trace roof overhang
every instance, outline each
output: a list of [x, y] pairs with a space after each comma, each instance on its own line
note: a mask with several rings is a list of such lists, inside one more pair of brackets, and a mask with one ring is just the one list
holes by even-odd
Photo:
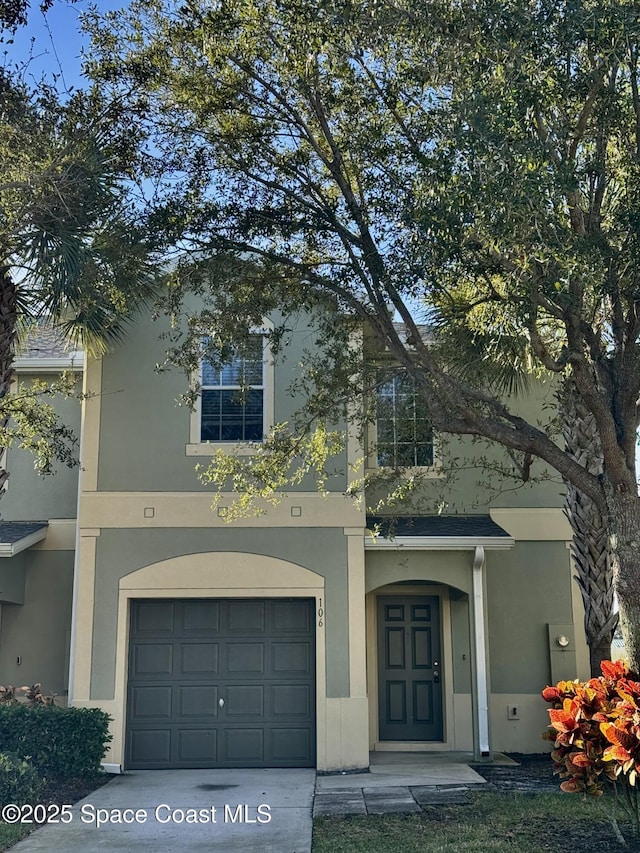
[[515, 540], [508, 536], [490, 537], [458, 536], [401, 536], [389, 539], [379, 536], [374, 538], [371, 534], [367, 534], [365, 540], [365, 548], [369, 550], [401, 549], [422, 550], [475, 550], [478, 546], [489, 550], [514, 548]]
[[85, 362], [84, 352], [80, 351], [76, 351], [60, 357], [17, 357], [14, 361], [13, 366], [16, 372], [23, 373], [58, 373], [64, 371], [80, 372], [84, 370]]
[[0, 557], [10, 558], [45, 539], [49, 525], [45, 522], [0, 522]]
[[420, 550], [474, 550], [479, 547], [489, 550], [514, 548], [516, 540], [487, 515], [472, 515], [470, 516], [406, 516], [397, 518], [369, 517], [366, 522], [370, 531], [378, 531], [377, 535], [373, 532], [366, 533], [365, 548], [369, 550], [403, 549]]

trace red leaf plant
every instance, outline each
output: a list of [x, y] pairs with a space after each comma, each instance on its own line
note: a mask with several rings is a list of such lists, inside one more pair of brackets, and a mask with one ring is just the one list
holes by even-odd
[[[617, 802], [619, 784], [626, 798], [621, 804], [627, 810], [636, 836], [640, 835], [640, 817], [636, 784], [640, 770], [640, 679], [621, 662], [604, 661], [601, 665], [602, 676], [584, 682], [562, 681], [541, 691], [543, 698], [554, 706], [549, 711], [550, 725], [545, 737], [555, 742], [551, 756], [555, 766], [554, 772], [564, 780], [559, 787], [565, 792], [580, 792], [584, 795], [602, 796], [606, 782], [612, 783]], [[612, 817], [614, 829], [621, 840], [616, 820]]]
[[602, 794], [604, 781], [626, 781], [633, 786], [640, 769], [640, 683], [622, 662], [604, 661], [601, 665], [603, 675], [583, 683], [576, 681], [561, 681], [554, 687], [546, 687], [542, 693], [543, 698], [554, 706], [549, 712], [551, 731], [545, 736], [554, 742], [554, 749], [551, 754], [556, 773], [567, 780], [560, 785], [563, 791], [578, 791], [597, 796]]

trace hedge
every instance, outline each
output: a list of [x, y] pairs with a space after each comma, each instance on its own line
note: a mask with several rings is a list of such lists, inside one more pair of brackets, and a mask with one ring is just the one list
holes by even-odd
[[112, 738], [108, 730], [110, 718], [106, 712], [95, 708], [62, 708], [54, 706], [30, 706], [18, 703], [0, 704], [0, 752], [14, 754], [26, 760], [46, 778], [66, 779], [92, 776], [100, 771], [100, 763]]
[[42, 782], [38, 773], [29, 762], [13, 754], [5, 754], [0, 751], [0, 805], [14, 803], [19, 805], [27, 803], [35, 803], [38, 799], [42, 786]]

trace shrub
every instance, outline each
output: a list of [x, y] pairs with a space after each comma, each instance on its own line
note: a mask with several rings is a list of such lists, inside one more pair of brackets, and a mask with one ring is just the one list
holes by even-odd
[[35, 803], [39, 796], [42, 785], [39, 775], [31, 764], [19, 756], [12, 753], [0, 753], [0, 806], [10, 803], [15, 803], [19, 805], [27, 803]]
[[0, 752], [10, 752], [27, 759], [46, 778], [67, 779], [77, 777], [89, 777], [97, 774], [111, 736], [108, 731], [110, 716], [98, 708], [64, 708], [44, 704], [28, 705], [20, 703], [0, 703]]
[[621, 662], [604, 661], [601, 665], [603, 675], [583, 683], [577, 681], [561, 681], [556, 686], [544, 688], [542, 697], [555, 706], [549, 712], [551, 733], [546, 734], [547, 738], [554, 741], [554, 750], [550, 753], [555, 766], [554, 772], [564, 779], [559, 787], [567, 793], [581, 792], [585, 795], [601, 796], [607, 783], [612, 786], [614, 795], [612, 821], [618, 839], [624, 843], [616, 818], [615, 808], [619, 804], [627, 813], [635, 836], [640, 839], [640, 801], [637, 784], [640, 771], [640, 680]]
[[52, 694], [48, 695], [43, 693], [41, 683], [37, 682], [30, 687], [28, 686], [17, 687], [13, 686], [0, 686], [0, 703], [9, 703], [24, 702], [31, 705], [51, 705], [55, 704], [56, 694]]

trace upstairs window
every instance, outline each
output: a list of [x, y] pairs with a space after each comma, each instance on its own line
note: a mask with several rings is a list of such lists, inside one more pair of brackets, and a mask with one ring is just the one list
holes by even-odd
[[434, 439], [433, 430], [428, 417], [425, 403], [417, 392], [412, 379], [404, 373], [397, 373], [392, 376], [385, 375], [377, 388], [377, 438], [376, 445], [378, 466], [395, 468], [430, 467], [434, 465]]
[[228, 363], [216, 366], [206, 360], [202, 361], [200, 416], [200, 442], [262, 442], [265, 431], [265, 397], [264, 340], [261, 335], [252, 335], [240, 354], [234, 355]]

